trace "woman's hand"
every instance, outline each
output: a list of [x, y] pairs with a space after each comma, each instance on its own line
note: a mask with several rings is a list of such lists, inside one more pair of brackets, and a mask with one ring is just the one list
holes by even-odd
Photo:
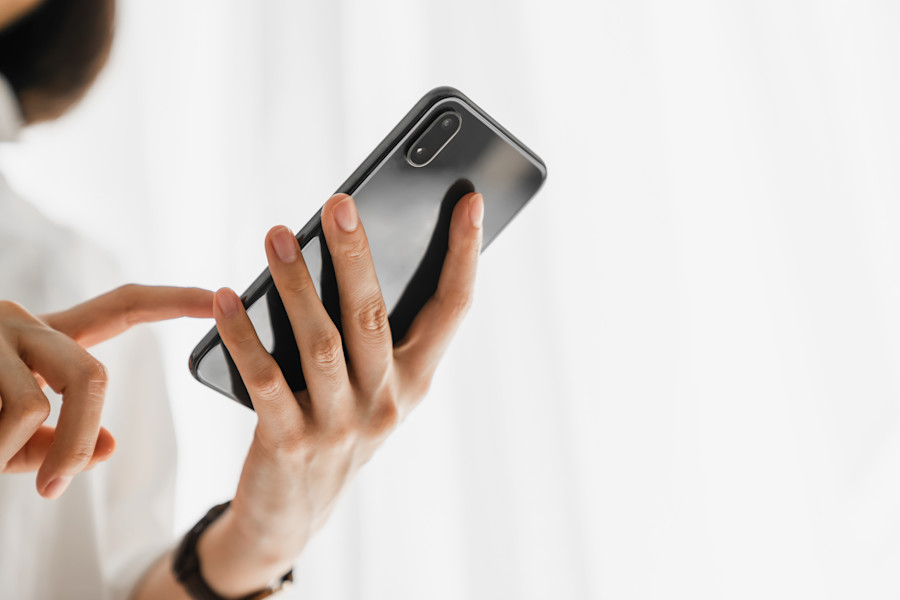
[[[155, 287], [127, 285], [68, 310], [38, 318], [13, 302], [0, 302], [0, 473], [38, 471], [36, 483], [39, 493], [46, 498], [55, 498], [61, 495], [75, 475], [110, 457], [115, 445], [113, 437], [100, 423], [107, 381], [106, 369], [84, 349], [119, 334], [138, 323], [183, 317], [208, 317], [212, 315], [212, 292], [194, 288]], [[56, 428], [43, 425], [50, 412], [50, 404], [42, 389], [46, 384], [62, 396], [63, 401]]]
[[415, 318], [406, 337], [395, 347], [392, 342], [387, 313], [364, 232], [351, 197], [339, 193], [324, 205], [321, 222], [333, 261], [339, 292], [343, 339], [319, 299], [294, 235], [285, 227], [272, 228], [265, 242], [269, 267], [291, 323], [300, 352], [300, 362], [309, 389], [294, 395], [278, 366], [260, 342], [237, 296], [227, 288], [216, 293], [215, 314], [218, 330], [243, 379], [258, 415], [258, 424], [232, 506], [201, 536], [198, 549], [205, 578], [220, 594], [239, 596], [261, 588], [267, 581], [287, 571], [313, 533], [326, 521], [341, 490], [393, 429], [424, 396], [442, 354], [471, 302], [481, 239], [483, 201], [480, 194], [467, 194], [455, 207], [450, 225], [449, 246], [436, 293]]

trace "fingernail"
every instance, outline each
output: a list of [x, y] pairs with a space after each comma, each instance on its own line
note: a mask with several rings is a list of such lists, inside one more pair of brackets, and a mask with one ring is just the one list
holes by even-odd
[[358, 222], [358, 216], [352, 198], [348, 197], [339, 202], [334, 209], [334, 213], [335, 219], [339, 227], [346, 232], [352, 232], [356, 229]]
[[482, 226], [484, 211], [483, 197], [480, 193], [476, 193], [470, 198], [469, 205], [469, 213], [472, 226], [478, 228]]
[[238, 311], [239, 305], [239, 300], [234, 292], [228, 288], [224, 288], [216, 294], [216, 301], [222, 313], [228, 317], [232, 316]]
[[280, 227], [272, 233], [272, 243], [276, 254], [281, 261], [285, 263], [291, 263], [295, 261], [297, 257], [297, 244], [296, 239], [287, 227]]
[[45, 487], [43, 495], [49, 499], [56, 499], [62, 495], [72, 480], [72, 476], [62, 476], [53, 480]]

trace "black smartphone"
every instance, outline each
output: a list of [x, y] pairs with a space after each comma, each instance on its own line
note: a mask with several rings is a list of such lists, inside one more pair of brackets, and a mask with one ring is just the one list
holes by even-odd
[[[457, 89], [442, 86], [427, 93], [337, 190], [353, 196], [365, 231], [388, 313], [393, 342], [401, 341], [417, 313], [435, 291], [448, 244], [450, 215], [457, 201], [474, 190], [484, 194], [483, 249], [487, 246], [533, 196], [546, 178], [546, 168], [542, 160]], [[300, 362], [300, 356], [286, 312], [267, 268], [240, 297], [263, 345], [276, 360], [293, 391], [306, 389]], [[204, 384], [252, 409], [252, 402], [238, 372], [214, 327], [193, 350], [189, 363], [192, 375]], [[320, 221], [321, 209], [296, 235], [319, 297], [340, 331], [341, 323], [336, 280]]]

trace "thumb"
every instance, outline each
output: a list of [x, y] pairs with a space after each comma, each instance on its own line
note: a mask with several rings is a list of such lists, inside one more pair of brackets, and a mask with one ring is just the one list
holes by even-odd
[[205, 289], [128, 284], [64, 311], [43, 316], [42, 320], [50, 327], [70, 337], [83, 346], [89, 347], [122, 333], [136, 324], [184, 317], [212, 318], [213, 293]]
[[[9, 461], [5, 466], [0, 466], [0, 473], [20, 473], [38, 471], [49, 451], [55, 435], [55, 428], [50, 426], [40, 426], [25, 444]], [[95, 445], [93, 455], [85, 469], [91, 469], [97, 464], [110, 458], [114, 452], [116, 444], [114, 437], [107, 429], [101, 427], [97, 441]]]

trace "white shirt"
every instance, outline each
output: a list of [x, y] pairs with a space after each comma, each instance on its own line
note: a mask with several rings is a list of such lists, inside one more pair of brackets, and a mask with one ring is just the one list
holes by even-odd
[[[76, 477], [60, 500], [46, 500], [37, 495], [34, 473], [0, 476], [0, 599], [126, 599], [140, 576], [171, 545], [176, 453], [174, 431], [156, 341], [147, 331], [138, 328], [89, 350], [108, 367], [110, 379], [102, 423], [118, 440], [113, 458]], [[17, 301], [33, 313], [63, 309], [124, 282], [115, 280], [113, 264], [84, 239], [54, 223], [16, 195], [0, 175], [0, 299]], [[0, 77], [0, 142], [15, 140], [22, 125], [18, 105], [7, 83]], [[48, 390], [53, 411], [48, 424], [55, 424], [61, 399]]]

